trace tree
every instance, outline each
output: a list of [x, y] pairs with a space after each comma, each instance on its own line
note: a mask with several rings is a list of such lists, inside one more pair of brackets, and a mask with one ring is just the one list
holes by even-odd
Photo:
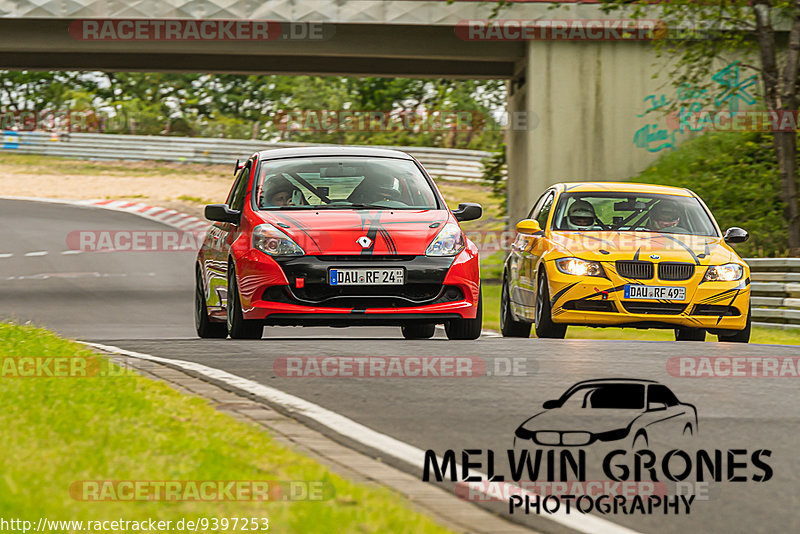
[[[665, 25], [656, 35], [655, 46], [660, 57], [667, 56], [672, 60], [669, 75], [672, 82], [679, 87], [689, 84], [700, 88], [709, 86], [702, 80], [720, 59], [741, 58], [740, 66], [758, 74], [762, 82], [763, 104], [774, 120], [791, 115], [797, 118], [798, 100], [798, 63], [800, 59], [800, 0], [668, 0], [655, 6], [651, 2], [639, 0], [602, 0], [606, 12], [623, 9], [634, 19], [657, 16]], [[797, 125], [790, 131], [773, 127], [771, 133], [773, 149], [779, 162], [782, 201], [788, 229], [788, 246], [790, 255], [800, 256], [800, 209], [798, 202]]]

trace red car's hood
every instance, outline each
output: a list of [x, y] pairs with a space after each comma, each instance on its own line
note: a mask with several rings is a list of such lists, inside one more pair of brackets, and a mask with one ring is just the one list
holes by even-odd
[[[422, 255], [430, 243], [450, 218], [450, 213], [445, 210], [276, 210], [256, 212], [264, 222], [272, 224], [287, 234], [308, 254], [315, 255], [392, 254], [405, 255]], [[365, 247], [357, 241], [366, 235], [371, 243]], [[435, 223], [441, 223], [436, 227], [430, 227]]]

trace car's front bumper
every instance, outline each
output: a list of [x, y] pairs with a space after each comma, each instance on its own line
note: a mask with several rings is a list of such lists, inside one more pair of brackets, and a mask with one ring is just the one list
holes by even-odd
[[[250, 251], [236, 262], [245, 319], [262, 320], [267, 324], [317, 324], [324, 325], [389, 324], [404, 324], [416, 320], [439, 323], [458, 318], [475, 318], [480, 284], [476, 250], [467, 249], [455, 257], [399, 256], [303, 256], [277, 260], [258, 251]], [[328, 284], [330, 268], [403, 268], [405, 272], [405, 284], [393, 286], [332, 286]]]
[[[730, 282], [701, 282], [706, 270], [697, 268], [693, 278], [683, 281], [663, 281], [656, 279], [637, 281], [620, 277], [610, 269], [606, 270], [607, 278], [569, 275], [559, 271], [551, 261], [546, 264], [551, 300], [553, 321], [561, 324], [596, 326], [626, 326], [648, 328], [694, 327], [715, 330], [742, 330], [746, 325], [750, 296], [750, 286], [749, 271], [741, 280]], [[624, 298], [624, 284], [686, 287], [686, 299], [682, 301], [662, 301]]]

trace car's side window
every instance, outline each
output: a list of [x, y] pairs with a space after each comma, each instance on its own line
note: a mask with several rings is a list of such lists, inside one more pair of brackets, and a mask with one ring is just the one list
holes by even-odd
[[541, 207], [539, 213], [535, 217], [541, 228], [545, 229], [548, 218], [552, 207], [555, 193], [551, 191], [544, 201]]
[[648, 402], [653, 402], [664, 403], [668, 406], [674, 406], [680, 403], [672, 392], [664, 385], [651, 385], [648, 389]]
[[225, 203], [230, 207], [234, 200], [235, 194], [239, 187], [243, 175], [243, 171], [240, 171], [236, 178], [228, 196]]
[[236, 184], [231, 193], [228, 203], [230, 209], [240, 211], [243, 209], [245, 198], [245, 192], [249, 181], [250, 169], [249, 161], [242, 170], [237, 178]]
[[536, 214], [538, 214], [541, 207], [544, 201], [548, 195], [549, 191], [544, 192], [535, 203], [530, 212], [528, 214], [526, 218], [531, 219], [535, 218]]

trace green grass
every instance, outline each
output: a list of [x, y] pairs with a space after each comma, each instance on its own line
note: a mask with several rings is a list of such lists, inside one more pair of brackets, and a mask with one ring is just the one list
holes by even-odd
[[199, 204], [212, 204], [213, 202], [212, 200], [200, 197], [188, 195], [180, 195], [177, 199], [187, 202]]
[[677, 150], [667, 151], [638, 176], [630, 177], [631, 181], [666, 185], [689, 188], [699, 195], [710, 209], [723, 231], [730, 226], [739, 226], [747, 230], [752, 238], [745, 243], [736, 245], [737, 254], [744, 257], [760, 256], [764, 257], [785, 256], [787, 252], [787, 223], [784, 217], [779, 172], [770, 134], [763, 132], [711, 132], [696, 137], [682, 144]]
[[[213, 409], [205, 400], [181, 395], [167, 386], [136, 375], [113, 378], [0, 378], [0, 426], [3, 430], [3, 452], [0, 456], [0, 517], [35, 521], [40, 517], [59, 520], [152, 519], [177, 521], [182, 518], [269, 517], [271, 532], [443, 533], [448, 531], [409, 507], [402, 497], [387, 489], [358, 485], [341, 478], [318, 463], [275, 442], [261, 428], [243, 423]], [[323, 501], [268, 502], [85, 502], [72, 499], [69, 492], [70, 484], [82, 480], [133, 480], [322, 481], [333, 489], [333, 497]], [[91, 356], [91, 352], [79, 345], [61, 339], [43, 329], [0, 322], [0, 358], [19, 356]]]
[[[631, 328], [596, 328], [572, 326], [567, 329], [566, 339], [608, 339], [674, 341], [674, 334], [672, 330], [663, 330], [653, 329], [643, 330]], [[500, 330], [500, 304], [501, 286], [497, 284], [483, 284], [483, 328], [498, 331]], [[760, 327], [752, 327], [750, 343], [790, 345], [800, 345], [800, 332]], [[717, 341], [716, 335], [707, 335], [706, 342]], [[532, 328], [532, 337], [536, 337]]]

